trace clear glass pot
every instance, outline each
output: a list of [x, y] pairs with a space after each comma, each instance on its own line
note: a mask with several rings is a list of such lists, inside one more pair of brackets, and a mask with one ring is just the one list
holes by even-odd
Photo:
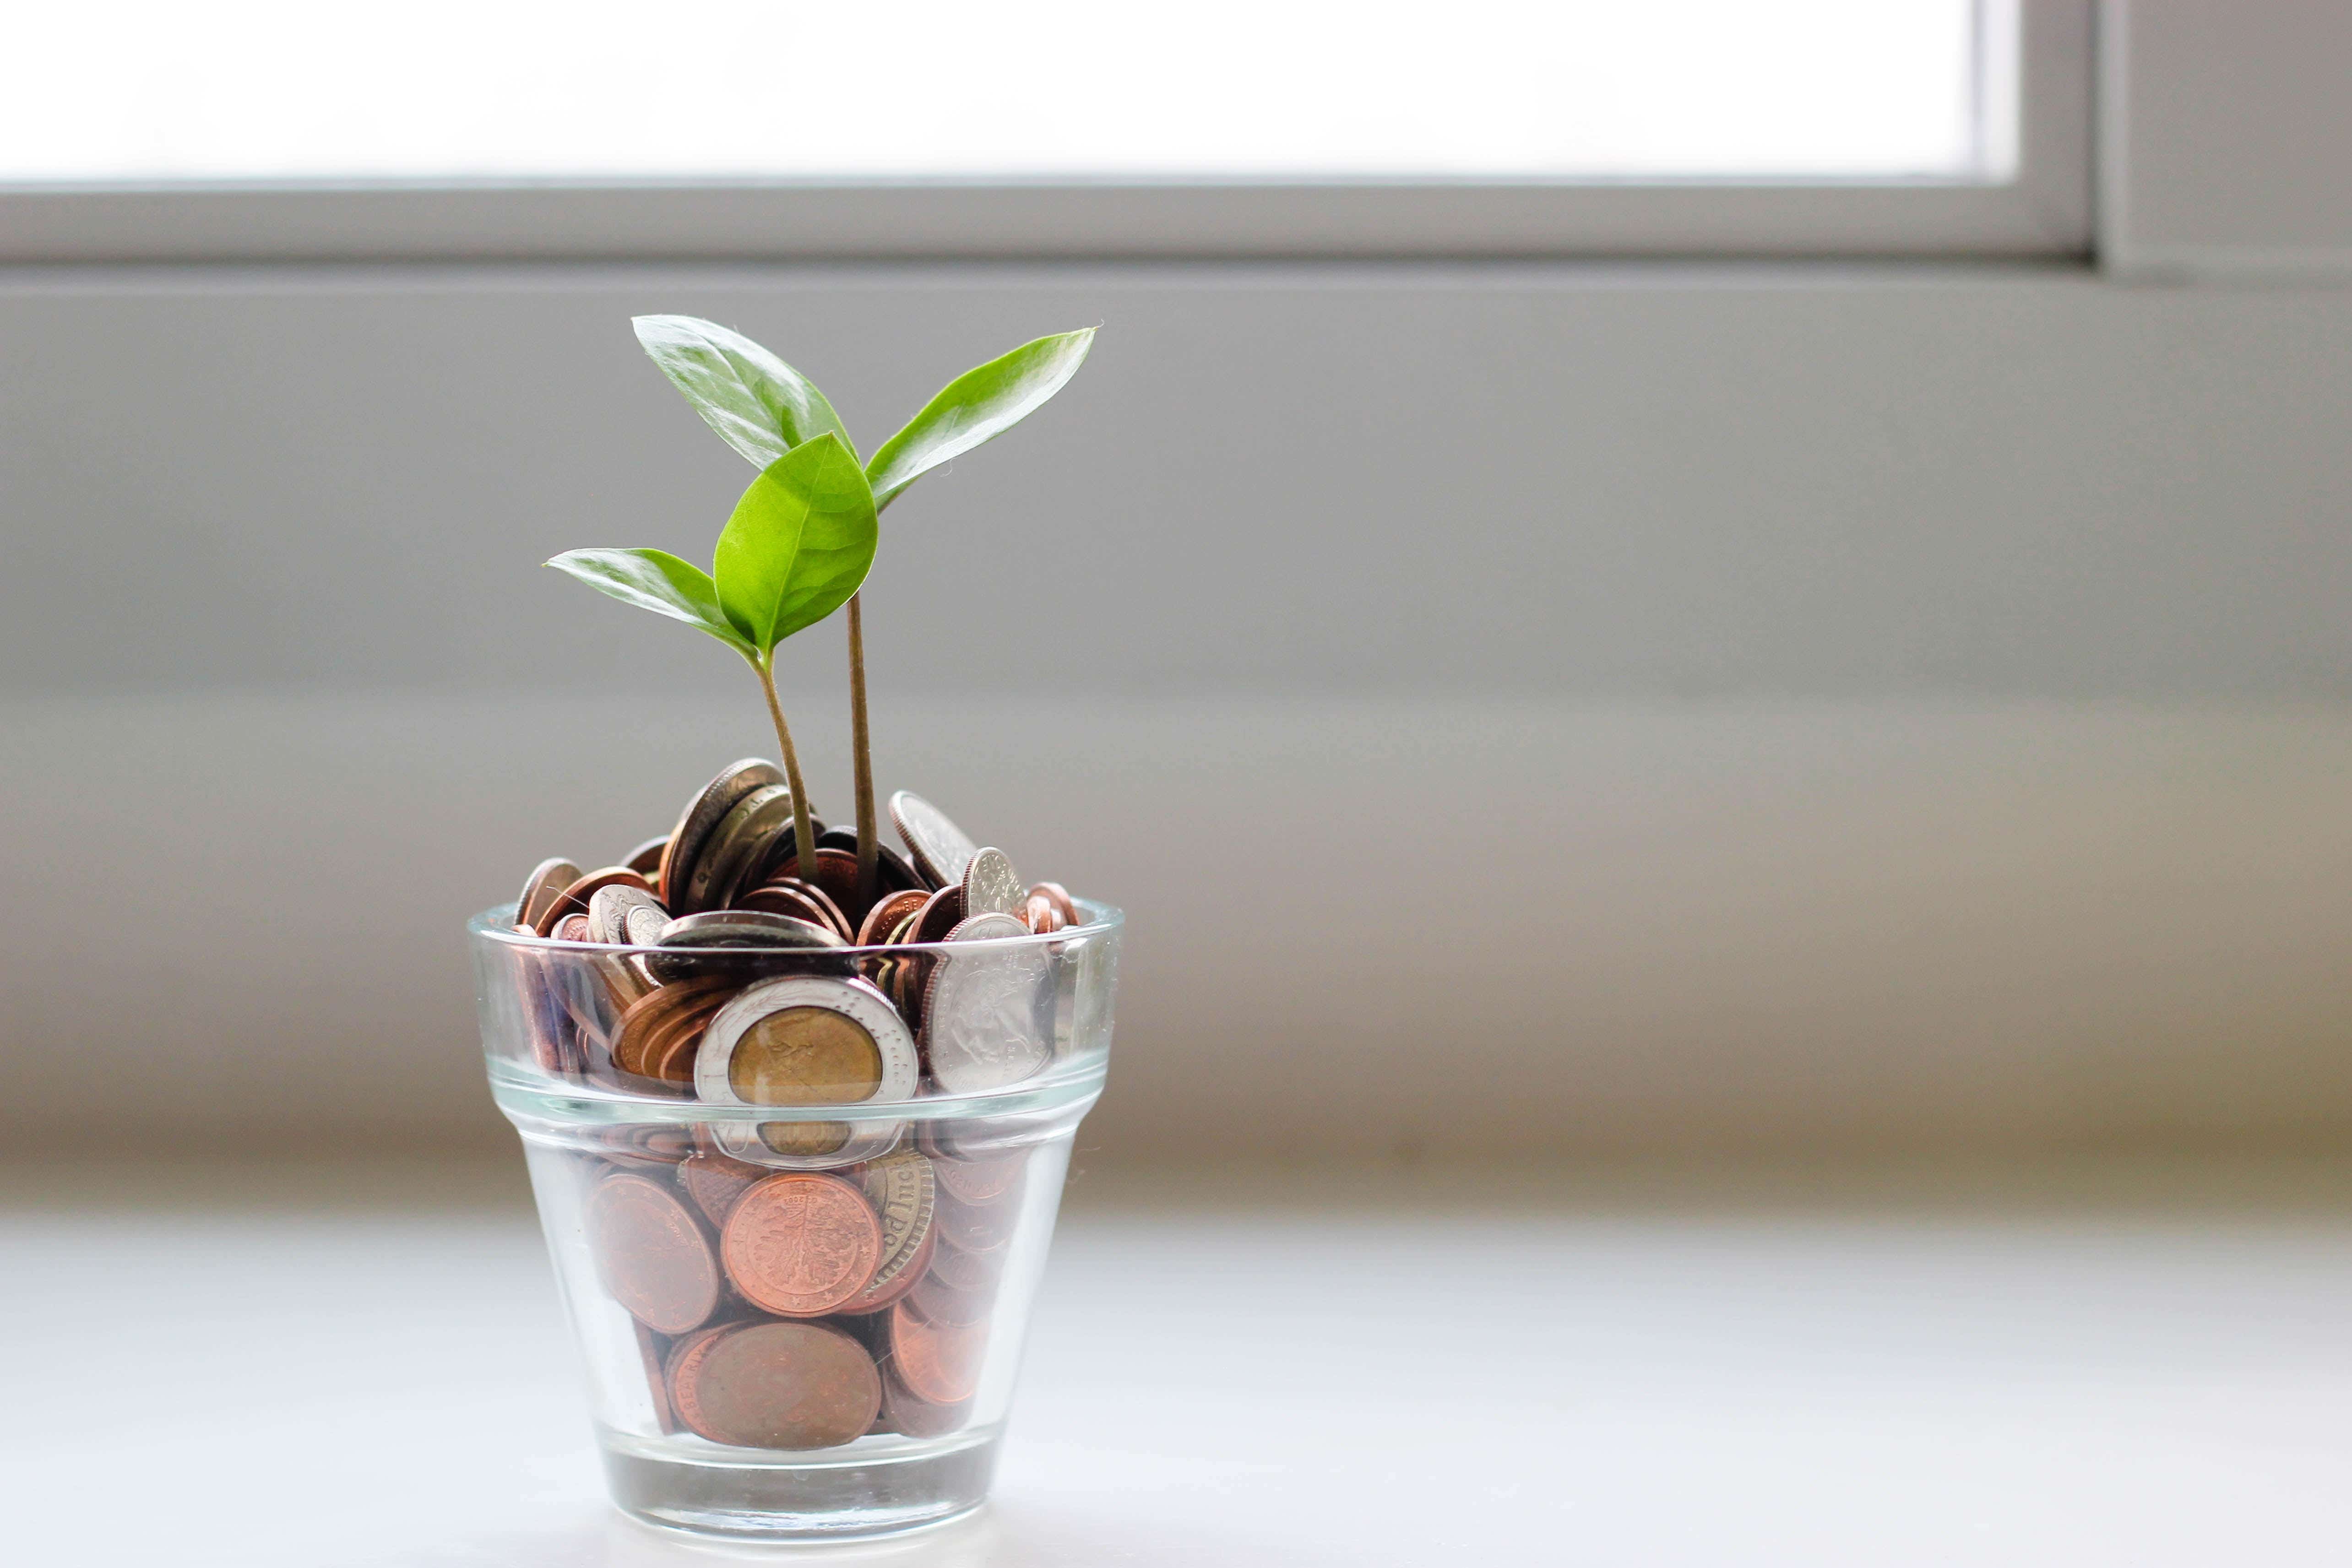
[[919, 1527], [966, 1513], [985, 1500], [1010, 1403], [1033, 1294], [1046, 1254], [1075, 1127], [1098, 1094], [1107, 1067], [1121, 915], [1114, 907], [1077, 900], [1082, 922], [1049, 935], [869, 948], [633, 947], [550, 940], [514, 931], [510, 905], [469, 923], [480, 1021], [493, 1095], [520, 1134], [560, 1288], [585, 1364], [593, 1417], [615, 1503], [653, 1524], [743, 1537], [842, 1539]]

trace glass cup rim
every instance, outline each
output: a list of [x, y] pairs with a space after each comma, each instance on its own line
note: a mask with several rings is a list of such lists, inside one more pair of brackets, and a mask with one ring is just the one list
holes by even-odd
[[588, 956], [656, 956], [674, 957], [687, 952], [700, 959], [739, 953], [745, 956], [792, 953], [854, 957], [904, 957], [911, 955], [967, 956], [978, 952], [1052, 946], [1077, 939], [1112, 936], [1122, 931], [1126, 917], [1122, 909], [1099, 900], [1073, 896], [1071, 901], [1085, 917], [1084, 922], [1052, 932], [948, 942], [861, 946], [851, 944], [818, 948], [709, 946], [688, 949], [650, 945], [605, 944], [544, 937], [514, 929], [517, 906], [509, 902], [478, 912], [466, 923], [468, 936], [502, 946], [536, 953]]

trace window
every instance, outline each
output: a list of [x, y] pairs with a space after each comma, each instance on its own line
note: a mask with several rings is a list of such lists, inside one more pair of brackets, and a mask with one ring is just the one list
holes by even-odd
[[1765, 7], [1727, 0], [1455, 0], [1442, 15], [1388, 0], [1200, 0], [1179, 9], [1015, 0], [982, 11], [946, 0], [824, 9], [716, 0], [689, 11], [509, 0], [425, 0], [390, 14], [260, 0], [225, 12], [138, 1], [41, 10], [18, 35], [20, 57], [42, 59], [0, 102], [0, 255], [541, 255], [1555, 253], [1562, 250], [1819, 252], [2081, 248], [2086, 233], [2087, 17], [2079, 0], [1797, 0]]

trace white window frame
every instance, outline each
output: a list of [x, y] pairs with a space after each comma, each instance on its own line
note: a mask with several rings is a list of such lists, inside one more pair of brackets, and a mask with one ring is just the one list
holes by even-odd
[[577, 259], [761, 260], [928, 258], [1492, 257], [1717, 256], [2087, 256], [2093, 241], [2093, 0], [2018, 0], [2020, 136], [2010, 180], [1637, 181], [1559, 180], [1276, 183], [604, 181], [0, 186], [0, 261], [18, 263]]

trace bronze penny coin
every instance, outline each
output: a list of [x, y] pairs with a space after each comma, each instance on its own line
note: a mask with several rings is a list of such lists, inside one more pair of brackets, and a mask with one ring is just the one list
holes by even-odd
[[575, 863], [561, 856], [544, 861], [530, 873], [518, 899], [516, 919], [519, 927], [528, 927], [537, 934], [541, 916], [567, 886], [577, 881], [583, 873]]
[[1055, 905], [1065, 925], [1074, 925], [1081, 923], [1074, 900], [1062, 885], [1052, 882], [1042, 882], [1032, 885], [1029, 891], [1032, 897], [1042, 894]]
[[640, 1323], [633, 1323], [654, 1412], [656, 1429], [666, 1435], [674, 1434], [678, 1427], [669, 1396], [662, 1339]]
[[815, 876], [808, 877], [802, 870], [798, 855], [785, 857], [768, 875], [769, 882], [794, 879], [812, 881], [846, 915], [862, 920], [866, 907], [856, 900], [856, 855], [842, 851], [820, 849], [815, 855]]
[[968, 1252], [943, 1242], [935, 1248], [928, 1267], [928, 1273], [961, 1291], [992, 1292], [1010, 1253], [1009, 1246], [984, 1252]]
[[588, 939], [589, 924], [586, 915], [576, 913], [565, 915], [554, 922], [549, 931], [542, 934], [555, 940], [584, 944]]
[[916, 916], [929, 901], [929, 894], [919, 890], [903, 889], [883, 895], [868, 912], [856, 937], [856, 945], [863, 946], [881, 946], [891, 940], [891, 934]]
[[805, 1322], [764, 1322], [740, 1329], [712, 1341], [691, 1367], [696, 1429], [714, 1442], [749, 1448], [804, 1450], [837, 1447], [864, 1435], [876, 1418], [881, 1399], [881, 1377], [871, 1355], [853, 1335], [832, 1326]]
[[971, 1398], [977, 1389], [986, 1347], [987, 1325], [953, 1326], [928, 1323], [904, 1300], [891, 1309], [889, 1330], [891, 1368], [910, 1394], [929, 1404], [958, 1405]]
[[730, 1212], [722, 1235], [721, 1255], [728, 1276], [746, 1300], [764, 1311], [786, 1317], [814, 1317], [832, 1312], [864, 1291], [881, 1258], [881, 1227], [860, 1190], [837, 1177], [808, 1171], [770, 1176], [743, 1194]]
[[683, 904], [672, 904], [685, 912], [723, 909], [769, 849], [777, 833], [789, 831], [793, 808], [789, 787], [777, 785], [757, 788], [739, 801], [711, 833], [687, 880]]
[[1063, 929], [1066, 924], [1054, 902], [1042, 894], [1031, 893], [1025, 899], [1022, 914], [1024, 924], [1033, 934], [1044, 935]]
[[595, 893], [607, 886], [627, 886], [650, 894], [651, 887], [641, 874], [625, 866], [613, 866], [584, 873], [565, 887], [541, 915], [538, 927], [542, 935], [548, 935], [555, 923], [573, 914], [585, 914]]
[[729, 765], [689, 801], [669, 837], [655, 880], [658, 896], [675, 914], [692, 912], [680, 902], [692, 867], [712, 831], [738, 802], [755, 789], [785, 784], [785, 778], [778, 767], [757, 758], [743, 758]]
[[698, 1152], [678, 1166], [678, 1180], [689, 1197], [714, 1226], [722, 1226], [733, 1205], [748, 1188], [772, 1173], [764, 1168], [717, 1152]]
[[690, 1084], [693, 1081], [696, 1058], [710, 1021], [719, 1009], [717, 1004], [685, 1015], [660, 1037], [658, 1043], [648, 1051], [649, 1076], [675, 1084]]
[[740, 894], [732, 902], [733, 907], [783, 915], [830, 927], [846, 942], [855, 935], [845, 916], [824, 891], [794, 878], [788, 881], [771, 881], [747, 893]]
[[661, 835], [643, 841], [622, 857], [621, 862], [647, 879], [649, 886], [656, 886], [661, 860], [669, 843], [668, 835]]
[[963, 891], [961, 885], [940, 889], [925, 904], [908, 940], [916, 944], [934, 944], [946, 940], [949, 935], [964, 919]]
[[967, 1252], [987, 1252], [1007, 1245], [1019, 1220], [1019, 1206], [1014, 1204], [970, 1205], [943, 1192], [938, 1201], [939, 1222], [946, 1240]]
[[883, 1245], [880, 1260], [865, 1290], [842, 1310], [853, 1315], [877, 1312], [908, 1292], [922, 1276], [935, 1246], [936, 1186], [930, 1161], [914, 1149], [902, 1149], [867, 1163], [856, 1176], [881, 1223]]
[[1026, 1151], [1016, 1149], [1000, 1155], [943, 1158], [936, 1163], [937, 1182], [954, 1200], [969, 1206], [983, 1206], [1003, 1199], [1016, 1188], [1025, 1170]]
[[720, 1276], [703, 1232], [681, 1201], [663, 1185], [645, 1176], [618, 1172], [601, 1180], [591, 1193], [585, 1207], [585, 1228], [600, 1277], [608, 1293], [645, 1326], [663, 1334], [683, 1333], [702, 1324], [718, 1306]]
[[882, 1410], [879, 1418], [889, 1429], [915, 1438], [942, 1436], [959, 1429], [969, 1417], [969, 1401], [948, 1405], [932, 1404], [911, 1395], [895, 1373], [885, 1367]]
[[697, 1396], [697, 1382], [700, 1363], [711, 1345], [726, 1334], [747, 1325], [746, 1319], [710, 1325], [674, 1341], [665, 1361], [663, 1374], [674, 1418], [680, 1427], [708, 1438]]
[[652, 1076], [646, 1054], [647, 1047], [682, 1015], [689, 1014], [709, 1002], [714, 1009], [739, 988], [737, 982], [727, 977], [708, 977], [656, 987], [622, 1014], [614, 1036], [612, 1053], [616, 1065], [624, 1071], [644, 1076]]
[[904, 1301], [929, 1324], [950, 1327], [970, 1327], [986, 1322], [993, 1303], [993, 1289], [967, 1290], [948, 1282], [935, 1271], [928, 1272], [908, 1291]]

